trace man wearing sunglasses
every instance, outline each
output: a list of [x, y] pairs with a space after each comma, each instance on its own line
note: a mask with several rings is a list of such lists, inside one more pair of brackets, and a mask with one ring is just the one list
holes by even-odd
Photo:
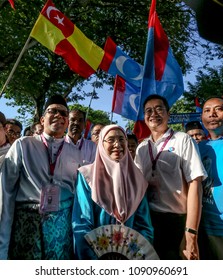
[[77, 169], [81, 164], [81, 155], [79, 150], [74, 148], [71, 144], [64, 141], [64, 134], [68, 126], [68, 115], [69, 113], [67, 104], [63, 97], [59, 95], [55, 95], [47, 100], [44, 110], [44, 113], [40, 120], [44, 130], [42, 134], [32, 137], [25, 137], [18, 139], [10, 149], [5, 158], [2, 168], [2, 172], [0, 183], [3, 190], [3, 208], [0, 226], [0, 259], [49, 259], [73, 259], [73, 253], [71, 217], [74, 191]]

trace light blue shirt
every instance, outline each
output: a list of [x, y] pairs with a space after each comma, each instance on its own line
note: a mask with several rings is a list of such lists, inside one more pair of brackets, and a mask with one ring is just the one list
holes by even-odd
[[199, 145], [200, 152], [203, 164], [208, 174], [208, 176], [205, 181], [202, 182], [203, 188], [203, 202], [201, 222], [201, 226], [205, 228], [206, 232], [210, 235], [219, 236], [223, 236], [223, 166], [223, 139], [222, 137], [216, 140], [205, 140], [200, 142]]

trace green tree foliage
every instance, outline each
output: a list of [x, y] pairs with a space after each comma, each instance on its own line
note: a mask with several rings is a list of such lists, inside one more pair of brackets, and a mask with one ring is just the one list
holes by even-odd
[[220, 67], [213, 67], [215, 68], [208, 67], [207, 69], [203, 70], [199, 70], [197, 75], [196, 76], [196, 80], [194, 84], [193, 85], [190, 81], [188, 84], [189, 91], [185, 92], [184, 96], [186, 97], [187, 103], [191, 105], [194, 104], [194, 98], [196, 97], [198, 98], [201, 105], [203, 104], [206, 99], [212, 96], [223, 96], [223, 66], [218, 66]]

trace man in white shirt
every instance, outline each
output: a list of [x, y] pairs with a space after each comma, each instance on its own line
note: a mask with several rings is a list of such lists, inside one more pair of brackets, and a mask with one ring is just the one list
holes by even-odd
[[[148, 190], [148, 197], [151, 213], [152, 223], [154, 227], [154, 247], [161, 259], [181, 259], [182, 257], [188, 259], [199, 259], [199, 254], [197, 240], [197, 232], [200, 220], [202, 191], [201, 181], [206, 177], [206, 173], [201, 161], [197, 145], [190, 136], [183, 132], [176, 132], [168, 127], [168, 120], [170, 115], [168, 102], [165, 98], [159, 95], [149, 95], [144, 103], [144, 115], [145, 122], [151, 132], [150, 137], [146, 139], [138, 146], [135, 158], [135, 162], [142, 172], [149, 183]], [[182, 251], [180, 254], [180, 245], [182, 245]]]

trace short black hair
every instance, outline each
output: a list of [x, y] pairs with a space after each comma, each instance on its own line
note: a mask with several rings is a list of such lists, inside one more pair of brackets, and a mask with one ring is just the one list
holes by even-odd
[[18, 126], [21, 130], [22, 132], [23, 127], [21, 123], [22, 122], [17, 121], [19, 120], [13, 119], [6, 119], [6, 121], [5, 125], [8, 124], [10, 124]]
[[96, 123], [97, 124], [93, 124], [91, 127], [91, 132], [93, 130], [95, 126], [99, 125], [104, 127], [106, 125], [101, 123]]
[[82, 114], [83, 114], [84, 118], [84, 121], [86, 121], [86, 112], [80, 109], [74, 109], [70, 110], [69, 114], [73, 112], [78, 112]]
[[1, 122], [4, 127], [4, 124], [5, 126], [6, 120], [4, 113], [3, 114], [0, 110], [0, 124]]
[[131, 133], [133, 134], [129, 133], [127, 135], [127, 139], [133, 139], [138, 145], [138, 139], [135, 134]]
[[214, 95], [209, 97], [204, 101], [204, 102], [202, 106], [203, 107], [206, 102], [211, 99], [221, 99], [223, 102], [223, 96], [220, 96]]
[[24, 129], [23, 136], [30, 136], [32, 133], [31, 127], [29, 126], [28, 126]]
[[30, 127], [31, 131], [34, 132], [36, 127], [36, 125], [41, 125], [42, 127], [42, 124], [38, 121], [36, 122], [34, 122]]
[[169, 112], [170, 108], [166, 98], [160, 95], [156, 94], [151, 94], [153, 95], [149, 95], [145, 100], [143, 104], [143, 108], [145, 108], [146, 103], [151, 100], [155, 99], [159, 99], [162, 100], [167, 111], [168, 112]]

